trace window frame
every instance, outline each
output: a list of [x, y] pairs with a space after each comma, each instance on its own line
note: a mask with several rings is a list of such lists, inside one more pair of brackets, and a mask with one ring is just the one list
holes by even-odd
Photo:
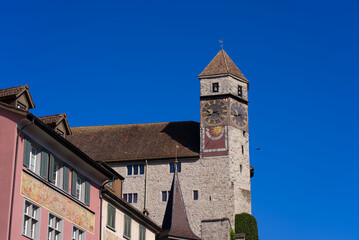
[[243, 87], [239, 85], [238, 84], [238, 88], [237, 93], [239, 97], [243, 97]]
[[193, 200], [195, 201], [199, 200], [199, 191], [197, 190], [193, 190]]
[[[22, 228], [22, 235], [26, 236], [26, 237], [31, 239], [36, 240], [40, 239], [40, 235], [41, 215], [41, 208], [40, 206], [25, 198], [24, 199], [23, 213]], [[33, 216], [33, 211], [34, 205], [36, 208], [35, 216]], [[34, 229], [31, 229], [33, 225], [33, 221], [36, 224]], [[28, 206], [29, 208], [26, 207]]]
[[[71, 239], [74, 240], [86, 240], [86, 231], [74, 225], [72, 225], [72, 232]], [[81, 239], [79, 238], [81, 235]], [[75, 233], [75, 237], [74, 235]]]
[[124, 214], [124, 226], [123, 237], [127, 239], [131, 239], [131, 224], [132, 220], [128, 215]]
[[146, 229], [143, 225], [139, 224], [139, 240], [146, 240]]
[[[63, 219], [57, 215], [49, 211], [48, 216], [47, 234], [47, 240], [62, 240], [63, 238]], [[55, 220], [60, 219], [60, 221], [58, 229], [57, 230], [56, 226], [51, 226], [50, 223], [50, 219], [51, 215], [54, 219], [55, 217]], [[50, 233], [51, 232], [56, 232], [60, 233], [58, 239], [55, 238], [56, 235], [51, 236], [51, 239], [49, 235]], [[56, 225], [56, 222], [55, 223]]]
[[219, 82], [215, 82], [213, 83], [212, 84], [212, 92], [219, 92]]
[[[107, 221], [106, 226], [110, 228], [111, 230], [115, 231], [116, 223], [116, 209], [112, 204], [108, 203], [107, 206]], [[110, 215], [110, 211], [114, 211], [112, 213], [112, 215]]]

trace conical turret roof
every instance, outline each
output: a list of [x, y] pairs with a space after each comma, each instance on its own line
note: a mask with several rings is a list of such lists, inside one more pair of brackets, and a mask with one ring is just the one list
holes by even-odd
[[241, 79], [246, 82], [248, 82], [248, 81], [228, 55], [222, 48], [217, 54], [198, 77], [202, 78], [210, 76], [227, 75], [231, 75]]
[[172, 239], [171, 237], [190, 240], [200, 240], [200, 238], [193, 233], [189, 225], [189, 222], [187, 216], [182, 194], [178, 177], [177, 169], [175, 169], [173, 180], [170, 193], [162, 226], [163, 231], [160, 235], [160, 239]]

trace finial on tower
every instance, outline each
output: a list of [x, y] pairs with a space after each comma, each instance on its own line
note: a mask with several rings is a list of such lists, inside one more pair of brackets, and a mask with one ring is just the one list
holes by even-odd
[[223, 37], [222, 40], [219, 40], [220, 46], [222, 50], [223, 48]]

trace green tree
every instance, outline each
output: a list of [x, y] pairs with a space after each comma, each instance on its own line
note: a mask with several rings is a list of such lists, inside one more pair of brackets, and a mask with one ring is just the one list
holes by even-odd
[[246, 234], [245, 238], [247, 239], [245, 240], [259, 240], [258, 235], [258, 230], [256, 218], [251, 215], [247, 213], [242, 213], [240, 214], [236, 214], [235, 219], [235, 233], [244, 233]]

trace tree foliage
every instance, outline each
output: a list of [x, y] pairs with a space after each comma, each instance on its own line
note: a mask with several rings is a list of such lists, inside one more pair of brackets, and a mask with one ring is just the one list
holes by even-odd
[[246, 234], [245, 239], [248, 240], [259, 240], [258, 235], [257, 221], [256, 220], [253, 216], [247, 213], [243, 213], [239, 214], [236, 214], [235, 219], [235, 233], [244, 233]]

